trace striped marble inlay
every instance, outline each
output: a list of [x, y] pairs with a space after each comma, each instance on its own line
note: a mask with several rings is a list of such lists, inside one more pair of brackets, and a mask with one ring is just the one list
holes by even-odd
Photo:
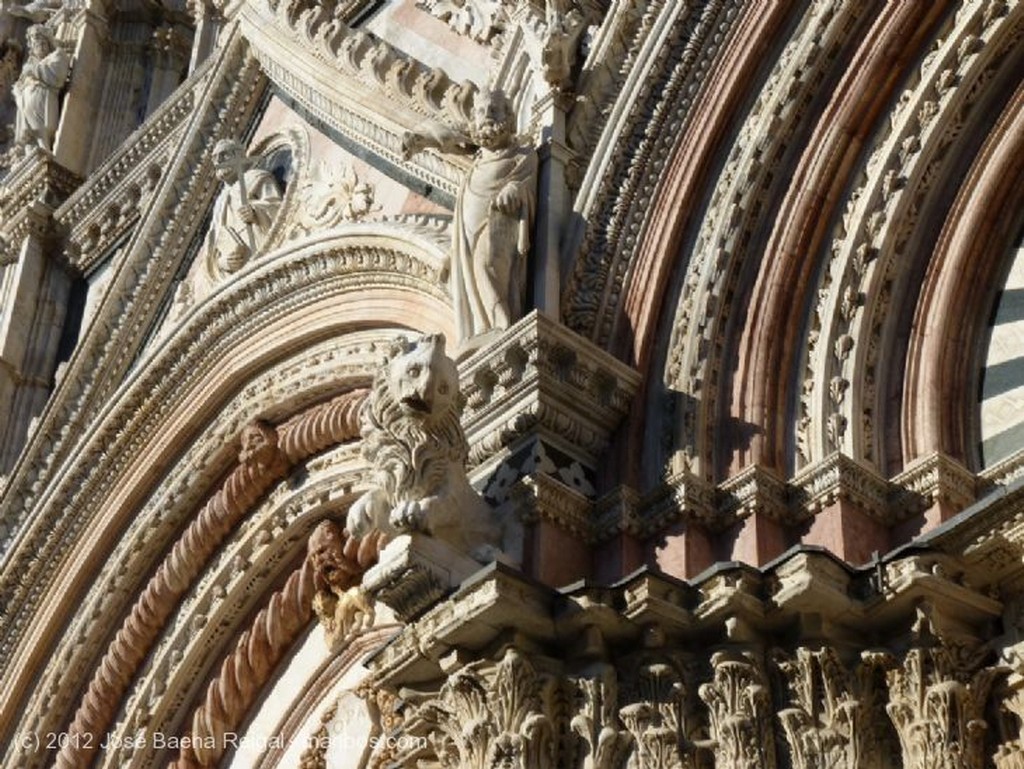
[[981, 429], [981, 450], [983, 466], [988, 467], [1013, 454], [1024, 446], [1024, 242], [1018, 248], [1006, 282], [998, 298], [990, 334], [989, 343], [982, 380], [980, 409]]

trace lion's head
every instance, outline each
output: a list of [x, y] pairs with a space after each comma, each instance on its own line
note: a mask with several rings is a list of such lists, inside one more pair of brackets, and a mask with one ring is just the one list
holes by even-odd
[[387, 368], [387, 383], [391, 396], [406, 417], [422, 421], [427, 424], [433, 423], [453, 411], [460, 412], [458, 374], [455, 364], [445, 353], [445, 337], [440, 334], [431, 334], [412, 341], [401, 339], [393, 349]]
[[[400, 339], [393, 346], [387, 360], [377, 373], [372, 394], [363, 412], [364, 455], [374, 463], [383, 459], [384, 454], [390, 456], [388, 473], [400, 476], [386, 485], [396, 491], [407, 483], [415, 485], [425, 480], [421, 474], [439, 466], [436, 460], [464, 462], [469, 449], [459, 420], [464, 400], [460, 392], [456, 365], [445, 353], [445, 337], [440, 334], [429, 334], [413, 340]], [[396, 469], [396, 464], [405, 466], [400, 470]], [[397, 455], [392, 449], [402, 449]], [[398, 456], [408, 457], [403, 462]]]

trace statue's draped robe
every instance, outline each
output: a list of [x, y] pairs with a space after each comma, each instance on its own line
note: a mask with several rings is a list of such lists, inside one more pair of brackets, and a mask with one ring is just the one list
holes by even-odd
[[38, 142], [47, 149], [51, 149], [52, 138], [57, 126], [59, 105], [58, 96], [69, 74], [70, 64], [67, 54], [58, 47], [42, 59], [28, 58], [14, 87], [15, 100], [17, 108], [15, 131], [16, 144], [30, 144]]
[[[205, 264], [208, 277], [213, 281], [220, 279], [240, 268], [251, 255], [250, 240], [248, 228], [237, 212], [242, 204], [240, 184], [236, 181], [222, 188], [215, 202], [210, 229], [207, 236], [205, 248]], [[262, 169], [254, 168], [245, 171], [244, 176], [248, 204], [252, 207], [256, 217], [252, 230], [255, 247], [259, 248], [269, 231], [281, 202], [281, 192], [276, 180], [272, 174]], [[230, 263], [233, 254], [236, 258], [236, 264]]]
[[[526, 284], [526, 260], [529, 250], [536, 193], [537, 155], [532, 148], [513, 145], [499, 150], [480, 149], [460, 191], [455, 213], [450, 282], [459, 344], [495, 329], [506, 329], [521, 316]], [[512, 185], [519, 201], [519, 212], [508, 216], [493, 209], [492, 202], [507, 185]]]

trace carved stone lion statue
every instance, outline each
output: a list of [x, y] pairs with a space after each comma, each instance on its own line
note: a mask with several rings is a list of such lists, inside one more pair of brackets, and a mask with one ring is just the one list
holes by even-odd
[[423, 532], [444, 541], [456, 549], [482, 561], [496, 558], [501, 532], [490, 508], [468, 482], [466, 474], [468, 447], [459, 419], [463, 403], [455, 364], [445, 353], [445, 336], [436, 333], [411, 341], [400, 339], [376, 374], [373, 389], [361, 412], [362, 454], [371, 463], [373, 488], [356, 501], [347, 514], [348, 533], [359, 538], [375, 530], [388, 536], [411, 531]]

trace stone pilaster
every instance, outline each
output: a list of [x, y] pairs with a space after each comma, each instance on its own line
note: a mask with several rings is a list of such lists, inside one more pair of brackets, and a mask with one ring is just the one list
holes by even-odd
[[33, 150], [8, 175], [0, 200], [0, 238], [2, 279], [0, 283], [0, 449], [0, 473], [9, 470], [27, 439], [32, 419], [39, 415], [48, 397], [57, 361], [58, 345], [63, 329], [72, 279], [71, 272], [56, 246], [52, 223], [52, 212], [79, 182], [76, 178], [41, 150]]
[[54, 153], [62, 165], [78, 174], [85, 174], [88, 170], [89, 157], [94, 133], [90, 128], [98, 124], [100, 105], [104, 84], [103, 67], [105, 52], [110, 44], [110, 33], [108, 19], [94, 10], [91, 4], [76, 16], [74, 22], [76, 41], [73, 57], [74, 67], [62, 108], [61, 119], [54, 143]]
[[191, 36], [183, 26], [174, 24], [164, 24], [154, 31], [151, 41], [153, 68], [146, 109], [146, 116], [151, 115], [181, 83], [188, 67], [191, 42]]

